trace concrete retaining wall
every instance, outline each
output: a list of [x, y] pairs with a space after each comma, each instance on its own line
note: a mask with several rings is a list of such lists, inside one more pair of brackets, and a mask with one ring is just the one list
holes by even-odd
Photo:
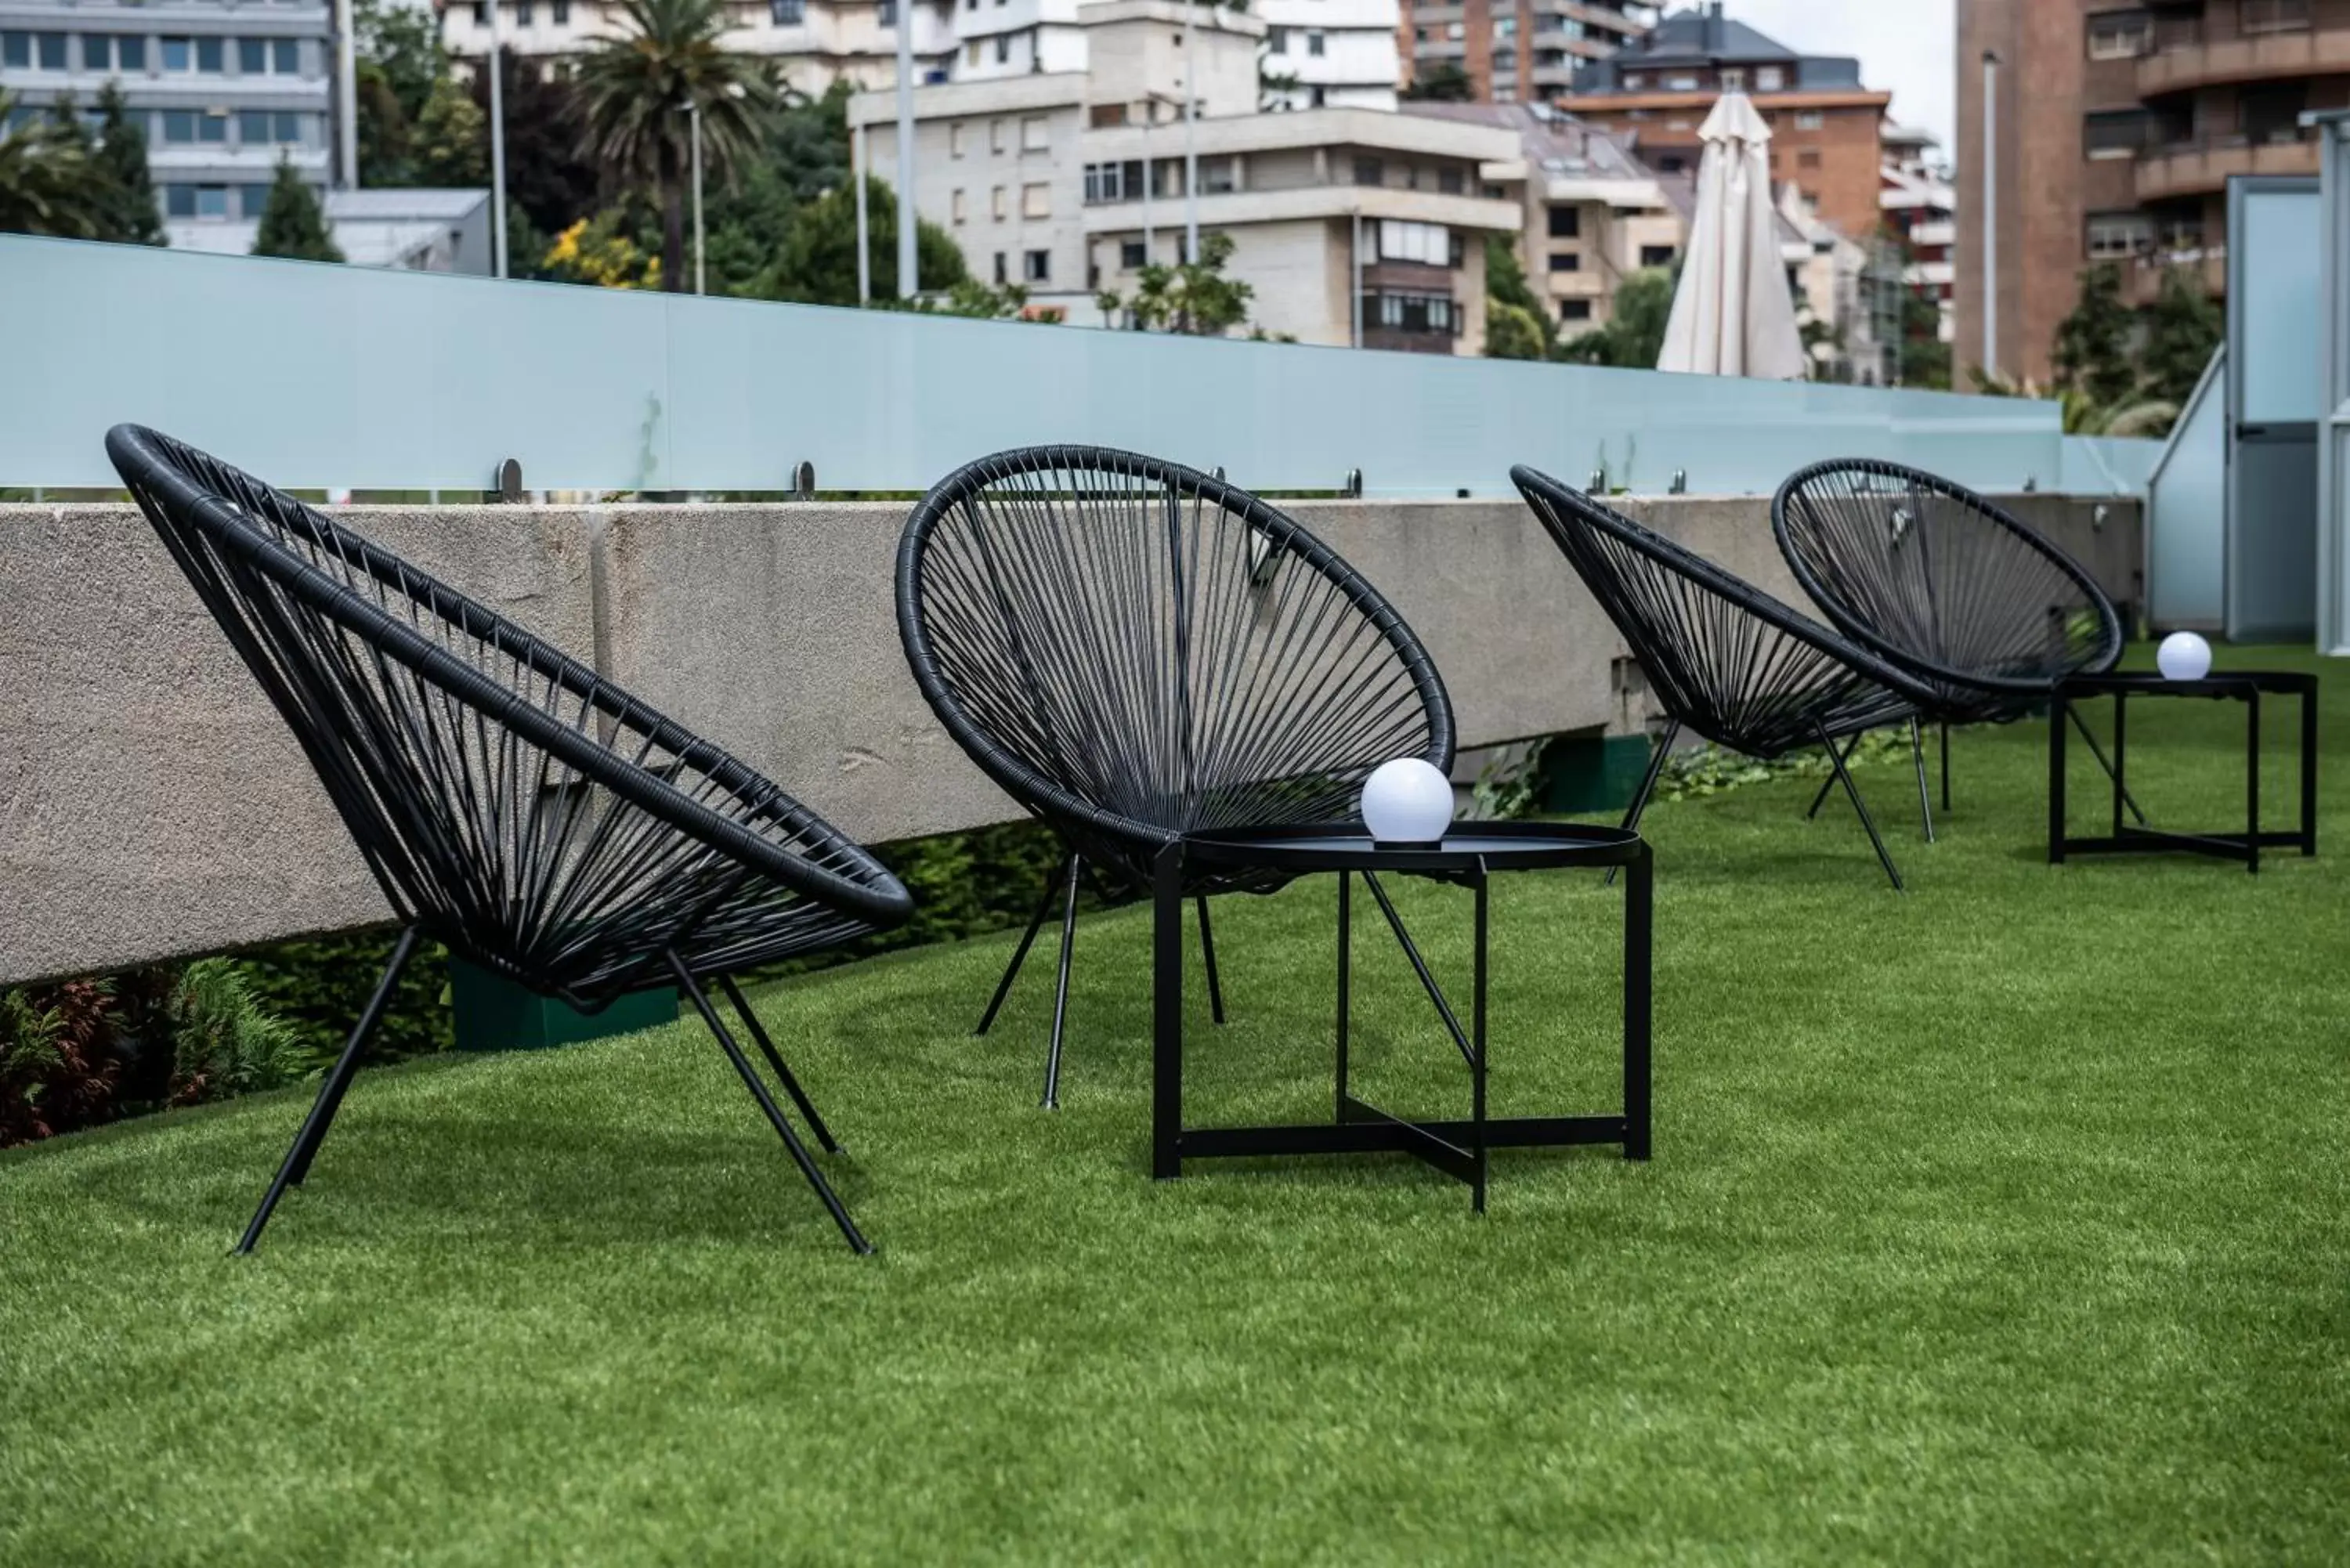
[[[94, 971], [381, 921], [386, 908], [296, 745], [139, 514], [126, 506], [0, 506], [0, 983]], [[852, 834], [879, 842], [1004, 820], [1014, 810], [939, 731], [903, 668], [890, 594], [900, 504], [357, 510], [351, 524], [568, 650], [754, 764]], [[1621, 643], [1529, 513], [1514, 502], [1303, 504], [1297, 514], [1393, 600], [1430, 649], [1456, 704], [1464, 748], [1572, 730], [1634, 728], [1644, 715], [1610, 677]], [[1760, 498], [1628, 500], [1625, 510], [1769, 590], [1802, 604], [1773, 544]], [[2033, 496], [2013, 504], [2088, 564], [2118, 600], [2139, 596], [2139, 535], [2136, 506]]]

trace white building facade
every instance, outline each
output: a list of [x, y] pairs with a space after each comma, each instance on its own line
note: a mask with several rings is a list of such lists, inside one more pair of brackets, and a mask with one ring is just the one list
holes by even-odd
[[1251, 9], [1267, 25], [1262, 67], [1265, 108], [1289, 109], [1329, 107], [1392, 109], [1397, 106], [1401, 67], [1399, 47], [1399, 0], [1257, 0]]

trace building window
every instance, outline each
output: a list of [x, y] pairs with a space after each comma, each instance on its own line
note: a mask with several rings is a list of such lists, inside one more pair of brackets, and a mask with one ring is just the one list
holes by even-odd
[[1548, 235], [1553, 238], [1580, 238], [1580, 208], [1570, 205], [1553, 205], [1548, 212]]
[[1410, 335], [1457, 336], [1461, 323], [1451, 296], [1416, 293], [1381, 292], [1366, 299], [1366, 316], [1387, 331]]
[[2151, 141], [2152, 118], [2142, 109], [2088, 114], [2084, 119], [2084, 150], [2086, 159], [2095, 160], [2133, 157]]
[[264, 215], [270, 190], [267, 184], [249, 183], [239, 187], [239, 208], [241, 216], [249, 220], [258, 220]]
[[65, 71], [68, 67], [67, 35], [63, 33], [46, 33], [36, 34], [38, 66], [43, 70]]
[[[195, 39], [195, 69], [200, 74], [221, 74], [224, 71], [225, 40], [218, 37], [200, 37]], [[225, 188], [222, 188], [224, 205]]]
[[1326, 36], [1321, 30], [1309, 30], [1306, 36], [1307, 54], [1310, 57], [1323, 57], [1326, 53]]
[[994, 285], [1001, 286], [1009, 282], [1006, 261], [1006, 254], [1003, 252], [995, 252], [993, 258], [993, 274]]
[[879, 26], [888, 28], [896, 26], [898, 7], [897, 0], [879, 0], [877, 10], [877, 23]]
[[1587, 299], [1571, 299], [1560, 301], [1560, 317], [1563, 322], [1579, 322], [1590, 320], [1592, 314], [1592, 302]]
[[2305, 29], [2311, 26], [2309, 0], [2240, 0], [2240, 30], [2245, 33]]
[[2086, 18], [2087, 57], [2095, 60], [2130, 59], [2153, 51], [2154, 31], [2151, 16], [2141, 9], [2095, 14]]
[[1005, 151], [1006, 141], [1006, 121], [1001, 119], [991, 121], [990, 133], [991, 151], [999, 155]]
[[1623, 80], [1623, 85], [1627, 90], [1637, 91], [1645, 88], [1647, 79], [1644, 74], [1634, 72], [1625, 74]]
[[1377, 254], [1381, 261], [1405, 262], [1440, 267], [1451, 265], [1451, 231], [1440, 225], [1396, 220], [1379, 220], [1376, 231]]
[[949, 125], [949, 146], [951, 157], [959, 159], [964, 156], [963, 139], [964, 126], [960, 122], [953, 122]]
[[1122, 270], [1129, 272], [1138, 271], [1149, 264], [1146, 248], [1141, 241], [1123, 241], [1120, 249], [1120, 265]]
[[192, 69], [192, 41], [186, 37], [165, 36], [161, 41], [161, 69], [168, 74], [185, 73]]
[[166, 109], [161, 113], [161, 139], [165, 145], [192, 143], [195, 140], [195, 111], [182, 109]]
[[175, 218], [193, 218], [195, 212], [195, 194], [193, 186], [174, 183], [166, 185], [163, 192], [166, 216]]
[[116, 47], [118, 67], [124, 72], [144, 72], [148, 67], [145, 48], [146, 37], [139, 36], [123, 36], [117, 40]]
[[1766, 92], [1781, 90], [1785, 86], [1785, 75], [1783, 67], [1775, 66], [1766, 66], [1756, 68], [1756, 87], [1758, 90]]
[[1011, 49], [1012, 36], [1008, 33], [996, 36], [994, 42], [995, 63], [1002, 65], [1009, 65], [1011, 58]]
[[2239, 91], [2239, 123], [2248, 140], [2257, 145], [2289, 142], [2301, 139], [2300, 117], [2308, 107], [2307, 86], [2303, 81], [2245, 87]]
[[237, 42], [238, 67], [240, 74], [255, 76], [263, 75], [267, 71], [268, 39], [241, 38]]
[[805, 22], [806, 0], [771, 0], [770, 9], [772, 25], [782, 26], [800, 26]]
[[244, 110], [238, 114], [238, 139], [241, 145], [257, 146], [272, 142], [272, 115], [266, 110]]
[[0, 32], [0, 67], [29, 68], [31, 55], [31, 35], [21, 31]]
[[1678, 250], [1672, 245], [1645, 245], [1640, 248], [1639, 265], [1642, 269], [1671, 266], [1676, 258]]
[[1023, 152], [1041, 152], [1049, 151], [1049, 124], [1046, 119], [1040, 117], [1027, 117], [1023, 119], [1021, 127], [1022, 149]]
[[1231, 193], [1238, 189], [1238, 158], [1212, 159], [1202, 164], [1201, 174], [1201, 189], [1204, 194]]
[[1810, 170], [1816, 170], [1822, 167], [1822, 153], [1816, 149], [1799, 150], [1797, 161], [1799, 168]]
[[956, 189], [951, 192], [951, 222], [959, 226], [967, 221], [966, 192], [961, 189]]
[[1694, 74], [1679, 74], [1667, 77], [1664, 85], [1668, 90], [1680, 92], [1698, 91], [1700, 87], [1699, 79]]
[[1741, 67], [1726, 67], [1720, 71], [1720, 88], [1725, 91], [1742, 90], [1745, 85], [1745, 71]]
[[1465, 192], [1465, 175], [1459, 168], [1444, 168], [1437, 171], [1438, 193], [1458, 195]]
[[84, 34], [82, 37], [83, 48], [83, 69], [89, 71], [102, 72], [109, 69], [110, 65], [109, 36], [102, 34]]
[[1384, 170], [1382, 161], [1373, 158], [1357, 157], [1353, 160], [1352, 168], [1353, 183], [1359, 186], [1379, 186], [1384, 184]]
[[1027, 219], [1045, 219], [1050, 217], [1050, 186], [1044, 182], [1028, 182], [1022, 187], [1022, 216]]
[[229, 190], [225, 185], [201, 185], [193, 188], [195, 199], [194, 215], [200, 218], [213, 218], [224, 219], [229, 216]]
[[1825, 124], [1825, 113], [1819, 110], [1802, 110], [1794, 115], [1794, 124], [1797, 130], [1817, 130], [1823, 129]]
[[1090, 127], [1096, 129], [1113, 129], [1129, 123], [1131, 117], [1131, 106], [1121, 103], [1092, 105], [1089, 110], [1088, 119]]
[[1024, 280], [1029, 284], [1045, 284], [1050, 282], [1050, 251], [1043, 249], [1025, 251], [1024, 261]]
[[1665, 153], [1659, 155], [1658, 167], [1660, 172], [1670, 173], [1679, 173], [1687, 171], [1687, 160], [1684, 155], [1678, 153]]
[[982, 54], [982, 45], [980, 40], [974, 39], [966, 44], [965, 59], [967, 65], [976, 67], [981, 63]]
[[1003, 222], [1008, 215], [1007, 192], [1005, 186], [999, 185], [993, 187], [991, 193], [991, 215], [995, 222]]
[[2086, 252], [2091, 259], [2104, 260], [2132, 256], [2150, 248], [2152, 238], [2151, 219], [2145, 213], [2131, 212], [2091, 215], [2086, 223]]
[[1116, 161], [1085, 165], [1083, 201], [1088, 205], [1120, 202], [1126, 199], [1125, 166]]
[[550, 9], [553, 23], [556, 27], [567, 26], [569, 20], [569, 0], [553, 0]]
[[1268, 27], [1267, 36], [1267, 46], [1269, 53], [1276, 56], [1286, 55], [1288, 51], [1288, 28], [1281, 26]]
[[1581, 258], [1579, 253], [1553, 253], [1548, 259], [1548, 270], [1553, 273], [1578, 273], [1581, 269]]

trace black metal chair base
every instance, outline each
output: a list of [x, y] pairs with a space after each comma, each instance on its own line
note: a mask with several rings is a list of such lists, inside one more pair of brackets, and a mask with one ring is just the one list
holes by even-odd
[[[1031, 920], [973, 1033], [974, 1037], [985, 1036], [1008, 996], [1057, 893], [1065, 897], [1053, 1020], [1041, 1109], [1057, 1109], [1076, 915], [1077, 888], [1085, 865], [1082, 856], [1072, 854], [1056, 877], [1050, 878]], [[1214, 1023], [1220, 1025], [1226, 1022], [1207, 897], [1196, 898], [1200, 936]]]
[[[1824, 730], [1819, 732], [1820, 742], [1831, 760], [1832, 772], [1812, 804], [1807, 817], [1815, 815], [1832, 788], [1840, 781], [1852, 801], [1882, 866], [1897, 891], [1906, 891], [1904, 884], [1844, 763], [1860, 737], [1853, 735], [1841, 755]], [[1680, 720], [1671, 719], [1659, 737], [1646, 774], [1620, 825], [1626, 831], [1637, 831], [1661, 773], [1662, 766], [1682, 727]], [[1621, 867], [1610, 867], [1605, 881], [1611, 888]], [[1921, 798], [1924, 785], [1922, 755], [1918, 761]], [[1928, 838], [1932, 838], [1930, 817], [1928, 818]]]
[[[417, 942], [419, 934], [413, 926], [403, 931], [365, 1009], [234, 1252], [249, 1255], [255, 1248], [287, 1187], [302, 1184], [356, 1075], [359, 1063]], [[699, 1012], [722, 1049], [853, 1250], [862, 1254], [873, 1251], [725, 1025], [699, 981], [674, 952], [666, 955], [674, 978]], [[743, 1021], [756, 1045], [827, 1153], [841, 1149], [730, 975], [717, 981]]]

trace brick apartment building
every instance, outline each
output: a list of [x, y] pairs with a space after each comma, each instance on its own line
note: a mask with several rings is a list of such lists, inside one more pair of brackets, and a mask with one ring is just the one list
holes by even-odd
[[1655, 18], [1653, 0], [1401, 0], [1398, 41], [1405, 88], [1431, 67], [1456, 67], [1467, 76], [1475, 102], [1552, 102], [1569, 88], [1576, 67], [1585, 61], [1607, 57], [1645, 33]]
[[1642, 161], [1663, 174], [1695, 171], [1700, 157], [1700, 127], [1722, 90], [1745, 90], [1773, 130], [1773, 175], [1795, 184], [1820, 216], [1853, 241], [1866, 243], [1879, 232], [1883, 152], [1880, 130], [1891, 97], [1862, 86], [1856, 59], [1802, 56], [1745, 25], [1725, 17], [1719, 0], [1668, 16], [1638, 42], [1607, 59], [1584, 65], [1559, 107], [1627, 140]]
[[1983, 362], [1982, 57], [1998, 54], [1998, 366], [2004, 375], [2047, 380], [2054, 331], [2076, 301], [2079, 275], [2091, 264], [2110, 261], [2124, 268], [2125, 296], [2140, 305], [2152, 301], [2169, 265], [2194, 267], [2214, 296], [2225, 291], [2225, 182], [2231, 174], [2314, 174], [2318, 151], [2298, 125], [2303, 110], [2350, 106], [2350, 0], [1958, 0], [1959, 146], [1956, 358], [1961, 367]]

